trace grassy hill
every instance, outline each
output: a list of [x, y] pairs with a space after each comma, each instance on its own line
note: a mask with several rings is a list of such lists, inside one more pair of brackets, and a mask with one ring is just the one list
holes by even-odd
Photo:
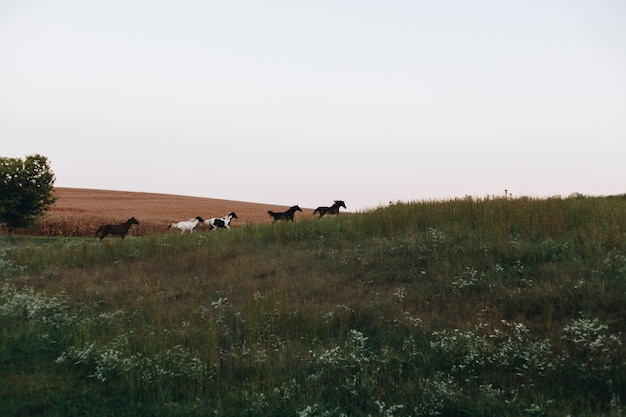
[[527, 416], [623, 416], [626, 397], [626, 198], [579, 196], [565, 199], [497, 198], [417, 202], [320, 220], [307, 216], [294, 223], [247, 223], [229, 232], [183, 234], [149, 233], [125, 239], [25, 238], [0, 246], [0, 323], [0, 414], [8, 416], [38, 415], [263, 416]]

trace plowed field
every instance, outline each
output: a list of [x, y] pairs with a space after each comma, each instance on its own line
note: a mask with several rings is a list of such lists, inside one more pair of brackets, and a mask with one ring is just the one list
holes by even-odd
[[[248, 223], [258, 223], [271, 222], [272, 218], [267, 214], [267, 210], [284, 211], [289, 207], [283, 206], [206, 198], [150, 193], [113, 191], [70, 188], [55, 188], [54, 193], [58, 201], [37, 224], [35, 228], [21, 233], [52, 236], [93, 236], [100, 225], [108, 223], [121, 223], [133, 216], [140, 222], [140, 226], [132, 226], [128, 235], [139, 235], [159, 231], [166, 232], [166, 228], [170, 223], [185, 220], [199, 216], [205, 219], [225, 216], [234, 211], [239, 218], [231, 221], [231, 228], [240, 227]], [[297, 212], [295, 220], [302, 216], [311, 216], [314, 210], [302, 207], [303, 213]], [[207, 230], [209, 225], [198, 224], [197, 231]]]

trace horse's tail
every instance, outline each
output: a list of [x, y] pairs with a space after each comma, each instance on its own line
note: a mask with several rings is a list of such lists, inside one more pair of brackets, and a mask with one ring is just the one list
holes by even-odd
[[314, 215], [320, 211], [320, 207], [319, 207], [314, 210], [313, 215]]
[[168, 230], [175, 225], [174, 223], [170, 223], [166, 229], [164, 230]]
[[96, 238], [97, 237], [104, 231], [105, 226], [100, 226], [97, 230], [95, 234]]

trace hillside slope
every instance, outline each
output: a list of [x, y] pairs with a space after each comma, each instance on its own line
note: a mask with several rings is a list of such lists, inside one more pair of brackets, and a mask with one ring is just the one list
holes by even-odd
[[[92, 236], [100, 225], [106, 223], [120, 223], [134, 216], [140, 223], [139, 227], [132, 226], [130, 236], [163, 230], [171, 223], [199, 216], [203, 218], [222, 217], [234, 211], [239, 218], [233, 220], [230, 227], [239, 227], [248, 223], [262, 223], [272, 221], [271, 217], [267, 214], [268, 210], [281, 211], [289, 208], [284, 206], [205, 198], [153, 193], [116, 191], [57, 187], [54, 191], [57, 201], [31, 233], [39, 235]], [[302, 208], [303, 212], [297, 214], [296, 219], [300, 216], [311, 216], [313, 209]], [[200, 225], [198, 230], [208, 229], [208, 226]]]

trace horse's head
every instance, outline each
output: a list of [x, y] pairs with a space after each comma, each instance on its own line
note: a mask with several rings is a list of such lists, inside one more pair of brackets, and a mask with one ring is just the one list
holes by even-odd
[[232, 217], [230, 218], [238, 218], [238, 217], [235, 212], [232, 212], [228, 215]]
[[291, 209], [291, 210], [296, 211], [301, 211], [302, 213], [301, 207], [300, 209], [299, 205], [294, 205], [296, 206], [292, 206]]
[[343, 207], [345, 210], [346, 208], [344, 201], [340, 200], [335, 200], [335, 206], [339, 207]]
[[139, 225], [139, 222], [133, 217], [131, 218], [127, 221], [127, 223], [132, 224]]

